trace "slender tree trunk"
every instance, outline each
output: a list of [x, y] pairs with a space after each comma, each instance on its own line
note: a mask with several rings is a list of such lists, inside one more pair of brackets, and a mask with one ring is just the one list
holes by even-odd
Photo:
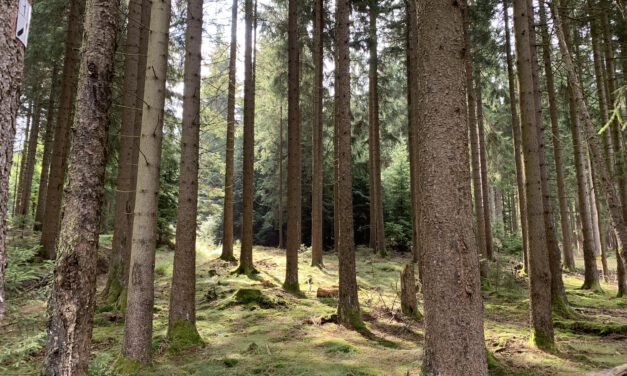
[[301, 186], [301, 172], [302, 168], [301, 155], [301, 135], [300, 112], [299, 65], [300, 61], [299, 50], [299, 40], [298, 9], [297, 0], [289, 0], [288, 35], [288, 175], [288, 187], [287, 198], [288, 202], [287, 221], [286, 277], [283, 286], [287, 291], [299, 291], [298, 270], [298, 253], [300, 248], [301, 228], [301, 203], [302, 199]]
[[[418, 42], [420, 50], [419, 66], [429, 73], [419, 75], [419, 121], [421, 138], [418, 151], [421, 182], [429, 182], [429, 188], [420, 190], [420, 238], [424, 245], [423, 260], [425, 265], [437, 265], [437, 268], [425, 266], [423, 280], [425, 332], [425, 352], [422, 365], [422, 373], [437, 375], [488, 375], [483, 329], [483, 304], [480, 290], [479, 259], [473, 234], [468, 147], [468, 121], [466, 111], [465, 75], [472, 71], [465, 71], [469, 53], [464, 32], [465, 15], [468, 7], [466, 2], [430, 1], [419, 0], [418, 5]], [[468, 102], [469, 106], [476, 102]]]
[[540, 4], [540, 11], [542, 43], [546, 89], [548, 93], [548, 97], [551, 126], [551, 136], [556, 172], [556, 183], [558, 195], [563, 252], [564, 256], [564, 267], [571, 272], [575, 271], [574, 257], [572, 251], [572, 243], [570, 237], [571, 231], [568, 216], [568, 205], [566, 192], [564, 184], [564, 169], [562, 160], [561, 143], [558, 118], [558, 112], [555, 92], [555, 88], [551, 57], [551, 41], [548, 33], [548, 29], [546, 13], [543, 4]]
[[323, 79], [323, 58], [324, 0], [316, 0], [314, 7], [314, 44], [313, 51], [314, 71], [313, 94], [313, 113], [312, 148], [313, 152], [312, 193], [312, 237], [311, 241], [312, 253], [312, 266], [323, 267], [323, 229], [324, 225], [323, 214], [324, 167], [323, 162]]
[[176, 246], [174, 257], [168, 328], [168, 338], [179, 346], [201, 343], [195, 324], [196, 260], [196, 236], [197, 226], [200, 116], [201, 57], [203, 0], [188, 0], [185, 42], [186, 53], [184, 71], [184, 87], [179, 192], [179, 202], [177, 211]]
[[20, 199], [21, 204], [19, 214], [17, 215], [26, 216], [30, 213], [30, 207], [32, 184], [36, 160], [36, 155], [39, 136], [41, 115], [40, 98], [36, 98], [34, 102], [34, 110], [33, 119], [28, 142], [28, 153], [26, 154], [24, 175], [23, 176], [23, 186], [22, 195]]
[[538, 126], [536, 122], [536, 110], [533, 66], [531, 44], [536, 42], [531, 39], [529, 5], [529, 0], [514, 0], [514, 22], [516, 41], [518, 75], [520, 88], [521, 133], [523, 145], [526, 185], [529, 246], [528, 263], [529, 261], [531, 321], [533, 328], [532, 342], [539, 348], [545, 350], [551, 350], [555, 347], [552, 321], [551, 306], [551, 271], [549, 265], [549, 255], [546, 246], [546, 233], [540, 160]]
[[140, 141], [141, 154], [138, 160], [138, 167], [135, 204], [128, 290], [128, 300], [122, 355], [142, 364], [148, 364], [151, 360], [152, 322], [154, 297], [154, 266], [156, 242], [156, 230], [161, 154], [166, 75], [167, 71], [169, 31], [171, 12], [171, 4], [169, 0], [152, 1], [150, 25], [150, 36], [148, 40], [148, 53], [144, 94], [144, 101]]
[[138, 66], [139, 62], [141, 31], [142, 0], [130, 0], [128, 6], [129, 20], [127, 26], [127, 32], [125, 49], [124, 82], [122, 104], [123, 105], [121, 123], [119, 134], [119, 144], [118, 171], [116, 185], [114, 228], [107, 284], [104, 293], [109, 303], [117, 303], [125, 286], [123, 265], [127, 258], [126, 254], [132, 239], [132, 227], [135, 192], [133, 181], [134, 170], [136, 170], [137, 160], [133, 160], [135, 141], [135, 120], [137, 108], [136, 103], [139, 70]]
[[21, 216], [23, 211], [23, 203], [22, 201], [25, 183], [24, 178], [26, 170], [26, 164], [28, 152], [29, 138], [33, 124], [34, 105], [32, 100], [29, 102], [26, 117], [27, 117], [24, 132], [24, 137], [20, 154], [20, 161], [18, 179], [18, 186], [14, 200], [16, 202], [13, 216]]
[[338, 246], [339, 270], [339, 288], [338, 321], [346, 327], [359, 330], [364, 328], [360, 313], [356, 275], [353, 218], [352, 187], [351, 119], [350, 106], [350, 59], [349, 55], [350, 27], [350, 0], [336, 0], [336, 41], [335, 100], [336, 124], [335, 129], [337, 141], [337, 169], [338, 173], [337, 186]]
[[3, 82], [0, 86], [0, 322], [4, 320], [6, 309], [4, 284], [5, 280], [6, 256], [5, 248], [6, 236], [6, 222], [9, 198], [9, 178], [11, 170], [13, 153], [13, 143], [15, 138], [17, 113], [19, 106], [19, 100], [22, 81], [22, 72], [24, 61], [24, 46], [15, 37], [14, 21], [17, 16], [19, 1], [13, 0], [0, 3], [0, 82]]
[[235, 102], [237, 59], [237, 29], [238, 7], [238, 0], [233, 0], [231, 23], [231, 35], [229, 65], [229, 77], [227, 107], [227, 124], [226, 147], [225, 174], [225, 189], [223, 217], [223, 241], [222, 252], [220, 258], [227, 261], [235, 261], [233, 249], [234, 234], [233, 231], [234, 223], [233, 204], [234, 182], [234, 159], [235, 137]]
[[46, 198], [46, 204], [42, 226], [41, 242], [43, 246], [42, 255], [49, 259], [55, 259], [55, 247], [60, 225], [61, 211], [61, 205], [67, 165], [67, 158], [70, 142], [70, 127], [79, 68], [79, 51], [81, 47], [82, 21], [85, 5], [85, 0], [70, 0], [63, 72], [59, 108], [57, 115], [53, 149]]
[[[487, 246], [485, 218], [486, 211], [488, 211], [487, 206], [483, 199], [481, 176], [479, 135], [478, 134], [476, 115], [476, 105], [472, 63], [472, 55], [470, 43], [470, 22], [469, 15], [467, 12], [464, 16], [464, 37], [465, 49], [469, 52], [465, 54], [466, 87], [468, 123], [470, 142], [470, 149], [472, 168], [472, 185], [476, 219], [477, 221], [475, 230], [479, 255], [482, 260], [487, 258]], [[482, 278], [487, 276], [485, 268], [481, 268]]]
[[588, 146], [597, 177], [604, 192], [606, 203], [614, 232], [616, 233], [618, 248], [622, 249], [623, 262], [627, 262], [627, 228], [623, 216], [620, 197], [611, 180], [605, 163], [604, 158], [595, 135], [596, 131], [591, 119], [585, 102], [583, 96], [582, 88], [578, 79], [563, 30], [560, 14], [552, 7], [552, 12], [555, 22], [555, 27], [560, 45], [564, 63], [572, 89], [572, 93], [578, 112], [579, 119], [584, 126]]
[[283, 216], [284, 210], [283, 206], [284, 196], [283, 192], [284, 184], [284, 169], [283, 162], [284, 156], [283, 145], [284, 141], [283, 118], [283, 106], [281, 103], [279, 110], [279, 133], [278, 142], [279, 150], [278, 154], [279, 176], [279, 180], [278, 185], [279, 189], [278, 200], [278, 235], [279, 239], [277, 248], [281, 249], [285, 249], [284, 240], [284, 221]]
[[484, 221], [485, 243], [485, 255], [488, 260], [494, 260], [493, 252], [492, 225], [492, 215], [489, 209], [491, 207], [489, 197], [488, 177], [484, 123], [481, 78], [481, 73], [478, 67], [474, 78], [475, 80], [476, 108], [478, 136], [478, 147], [480, 163], [481, 185], [481, 191], [484, 208]]
[[378, 78], [378, 53], [377, 18], [379, 13], [377, 1], [369, 0], [369, 105], [369, 162], [370, 169], [369, 173], [370, 177], [370, 248], [381, 255], [386, 255], [385, 244], [383, 208], [381, 177], [379, 109]]
[[244, 120], [243, 153], [243, 195], [242, 193], [243, 206], [240, 263], [238, 272], [244, 274], [249, 274], [255, 271], [253, 263], [252, 251], [253, 243], [253, 201], [254, 193], [253, 191], [254, 159], [254, 84], [252, 50], [253, 34], [253, 0], [245, 0], [245, 57], [244, 61], [245, 71], [244, 94]]
[[106, 150], [112, 92], [120, 4], [118, 0], [89, 0], [85, 26], [85, 32], [76, 106], [77, 110], [73, 125], [75, 142], [70, 154], [70, 161], [68, 193], [64, 199], [64, 216], [58, 243], [54, 283], [49, 303], [48, 339], [42, 375], [87, 375], [91, 351], [91, 337], [94, 308], [96, 304], [96, 285], [100, 213], [102, 206], [106, 160]]
[[596, 187], [593, 176], [593, 172], [591, 160], [590, 160], [589, 155], [586, 159], [587, 167], [586, 173], [588, 188], [588, 194], [589, 204], [591, 209], [592, 227], [595, 248], [594, 249], [594, 253], [595, 257], [601, 254], [601, 239], [600, 226], [599, 209], [597, 206], [597, 200], [595, 191], [597, 187]]
[[55, 129], [54, 119], [55, 109], [55, 103], [57, 87], [58, 65], [55, 64], [52, 74], [50, 92], [47, 106], [45, 138], [44, 147], [41, 165], [41, 172], [39, 180], [39, 185], [35, 215], [34, 226], [34, 230], [41, 230], [41, 225], [44, 215], [49, 173], [51, 155], [53, 146]]
[[[522, 142], [522, 138], [519, 118], [517, 112], [517, 102], [515, 86], [516, 86], [511, 48], [509, 22], [509, 17], [506, 11], [504, 15], [505, 25], [505, 33], [506, 55], [508, 75], [509, 98], [512, 126], [512, 131], [516, 165], [518, 194], [518, 203], [519, 207], [522, 237], [524, 266], [524, 270], [528, 272], [528, 258], [529, 248], [528, 243], [527, 210], [525, 184], [525, 172], [523, 163]], [[507, 0], [504, 0], [504, 9], [508, 9]]]

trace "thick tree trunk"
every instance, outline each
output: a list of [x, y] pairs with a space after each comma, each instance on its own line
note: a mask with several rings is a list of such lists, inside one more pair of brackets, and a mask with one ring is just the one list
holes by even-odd
[[536, 121], [536, 109], [531, 44], [536, 42], [530, 38], [530, 27], [529, 0], [514, 0], [514, 24], [515, 30], [518, 74], [520, 89], [520, 100], [521, 124], [525, 171], [526, 182], [528, 234], [529, 238], [529, 252], [528, 257], [530, 281], [530, 295], [531, 321], [533, 328], [533, 342], [539, 349], [550, 350], [554, 348], [554, 339], [551, 308], [551, 271], [549, 265], [549, 257], [546, 240], [546, 234], [539, 146], [538, 125]]
[[289, 0], [288, 35], [288, 158], [287, 227], [286, 272], [286, 276], [283, 286], [287, 291], [299, 291], [298, 270], [298, 253], [300, 248], [301, 228], [301, 203], [302, 199], [301, 186], [301, 171], [302, 167], [301, 156], [301, 145], [300, 102], [300, 92], [299, 65], [300, 61], [299, 50], [299, 40], [298, 9], [297, 0]]
[[324, 225], [323, 210], [324, 171], [323, 158], [323, 70], [323, 40], [324, 18], [324, 0], [316, 0], [314, 7], [314, 40], [313, 53], [314, 71], [313, 94], [313, 116], [312, 143], [313, 157], [312, 165], [313, 169], [312, 176], [312, 232], [311, 236], [312, 258], [312, 266], [323, 266], [323, 229]]
[[112, 304], [118, 302], [120, 296], [125, 288], [124, 273], [124, 264], [128, 258], [127, 254], [130, 249], [130, 245], [132, 238], [132, 226], [135, 195], [135, 188], [133, 184], [133, 177], [137, 164], [137, 160], [133, 160], [135, 141], [135, 121], [137, 109], [136, 104], [139, 67], [138, 69], [140, 51], [142, 0], [130, 0], [128, 7], [129, 12], [125, 50], [124, 77], [122, 118], [119, 134], [119, 144], [118, 171], [116, 185], [114, 228], [107, 284], [105, 290], [108, 302]]
[[369, 0], [369, 71], [369, 100], [368, 104], [369, 112], [369, 165], [370, 169], [369, 173], [370, 183], [369, 189], [370, 193], [370, 248], [381, 255], [386, 255], [385, 244], [381, 175], [380, 141], [379, 118], [378, 70], [378, 53], [377, 18], [379, 13], [377, 1]]
[[[508, 75], [509, 96], [513, 139], [517, 175], [518, 199], [522, 237], [523, 251], [524, 270], [528, 272], [528, 254], [529, 248], [528, 243], [527, 210], [525, 184], [525, 175], [523, 162], [522, 143], [522, 139], [519, 118], [517, 113], [516, 84], [514, 72], [510, 38], [509, 19], [507, 12], [504, 13], [505, 27], [505, 35], [506, 55]], [[508, 10], [507, 0], [504, 0], [504, 8]]]
[[597, 178], [604, 192], [606, 203], [610, 217], [612, 226], [617, 238], [618, 248], [622, 250], [623, 262], [627, 262], [627, 227], [623, 218], [622, 207], [620, 197], [611, 180], [604, 159], [604, 157], [598, 144], [595, 127], [592, 121], [583, 97], [583, 91], [576, 73], [563, 30], [560, 14], [552, 7], [552, 12], [555, 22], [556, 33], [559, 41], [564, 63], [571, 86], [575, 104], [578, 109], [579, 120], [583, 123], [589, 150]]
[[141, 155], [138, 160], [138, 168], [132, 238], [130, 266], [130, 274], [128, 284], [128, 299], [123, 348], [122, 352], [124, 356], [143, 364], [147, 364], [151, 362], [152, 321], [154, 297], [154, 267], [156, 240], [156, 226], [159, 189], [162, 136], [168, 54], [169, 27], [171, 14], [171, 4], [169, 0], [152, 1], [148, 50], [140, 144]]
[[493, 255], [492, 222], [492, 214], [489, 208], [491, 207], [489, 197], [488, 174], [487, 168], [486, 147], [483, 110], [481, 75], [481, 71], [477, 68], [476, 73], [474, 77], [475, 83], [477, 125], [478, 133], [478, 147], [480, 163], [481, 183], [481, 190], [483, 205], [485, 241], [485, 257], [489, 260], [493, 260]]
[[18, 215], [23, 216], [29, 215], [31, 204], [30, 206], [31, 197], [32, 183], [36, 160], [36, 155], [39, 136], [41, 115], [40, 98], [36, 98], [34, 103], [34, 107], [33, 119], [28, 142], [28, 152], [26, 156], [24, 167], [25, 168], [23, 176], [23, 188], [21, 193], [20, 204]]
[[223, 237], [222, 252], [220, 258], [228, 262], [235, 261], [233, 249], [234, 235], [234, 218], [233, 205], [234, 183], [234, 160], [235, 138], [235, 102], [237, 59], [237, 29], [238, 7], [238, 0], [233, 0], [232, 8], [231, 27], [231, 35], [229, 65], [229, 76], [227, 106], [227, 124], [225, 168], [225, 189], [223, 217]]
[[253, 53], [253, 0], [245, 0], [245, 54], [244, 63], [245, 71], [244, 94], [244, 119], [243, 152], [243, 191], [242, 195], [243, 207], [240, 259], [239, 262], [238, 273], [245, 274], [249, 274], [255, 271], [253, 263], [253, 202], [254, 194], [253, 190], [254, 160], [254, 92]]
[[184, 69], [184, 87], [179, 192], [179, 202], [177, 212], [176, 247], [174, 256], [168, 330], [168, 336], [172, 342], [181, 341], [184, 345], [202, 342], [195, 326], [196, 258], [196, 237], [197, 225], [200, 117], [201, 57], [203, 0], [187, 0], [187, 20], [185, 42], [186, 53]]
[[337, 169], [338, 173], [337, 186], [337, 204], [338, 232], [339, 284], [338, 321], [346, 327], [359, 330], [364, 327], [360, 313], [356, 275], [353, 221], [352, 188], [351, 118], [350, 107], [350, 59], [349, 55], [350, 27], [350, 0], [336, 0], [336, 42], [335, 99], [337, 151]]
[[64, 198], [64, 216], [58, 243], [54, 283], [49, 303], [48, 339], [42, 375], [86, 375], [91, 353], [91, 338], [93, 315], [96, 302], [96, 285], [100, 213], [103, 199], [107, 140], [109, 121], [109, 111], [112, 101], [112, 90], [120, 4], [118, 0], [89, 0], [86, 18], [83, 54], [80, 70], [75, 116], [73, 125], [75, 142], [70, 155], [68, 194]]
[[19, 2], [15, 0], [0, 2], [0, 322], [4, 320], [6, 309], [4, 285], [5, 280], [6, 256], [5, 246], [6, 238], [6, 222], [9, 198], [9, 178], [11, 170], [13, 151], [13, 146], [16, 130], [16, 122], [22, 79], [22, 72], [24, 60], [24, 47], [15, 37], [14, 21], [17, 15]]
[[418, 5], [418, 43], [420, 50], [419, 66], [424, 70], [419, 77], [419, 122], [420, 126], [419, 159], [420, 181], [429, 182], [429, 188], [420, 190], [420, 238], [424, 245], [423, 258], [424, 264], [438, 267], [424, 267], [423, 288], [424, 293], [425, 351], [422, 366], [422, 373], [437, 375], [488, 375], [483, 330], [483, 304], [480, 289], [479, 262], [475, 238], [473, 234], [468, 147], [468, 121], [466, 111], [465, 74], [465, 67], [468, 51], [464, 33], [464, 14], [468, 7], [466, 2], [430, 1], [419, 0]]
[[552, 64], [551, 59], [551, 41], [549, 36], [546, 13], [543, 4], [540, 5], [540, 11], [542, 43], [546, 89], [548, 93], [548, 97], [551, 126], [551, 136], [556, 172], [556, 182], [559, 205], [563, 252], [564, 256], [564, 267], [571, 272], [575, 271], [574, 257], [572, 251], [572, 243], [570, 237], [571, 232], [568, 215], [568, 205], [566, 192], [564, 184], [564, 168], [561, 153], [561, 144], [558, 117], [558, 113]]
[[46, 204], [42, 226], [41, 242], [43, 246], [42, 255], [49, 259], [55, 259], [55, 247], [60, 225], [61, 213], [61, 205], [67, 165], [67, 158], [70, 142], [70, 129], [79, 68], [79, 56], [83, 23], [82, 18], [85, 6], [85, 0], [70, 0], [63, 72], [59, 108], [57, 115], [53, 149], [46, 198]]
[[55, 111], [55, 101], [57, 93], [57, 86], [58, 66], [55, 65], [52, 71], [50, 92], [47, 106], [46, 123], [45, 137], [43, 153], [41, 165], [41, 172], [39, 180], [39, 185], [34, 223], [34, 230], [41, 230], [41, 226], [44, 216], [45, 210], [46, 194], [47, 190], [51, 157], [54, 139], [55, 127], [54, 119]]

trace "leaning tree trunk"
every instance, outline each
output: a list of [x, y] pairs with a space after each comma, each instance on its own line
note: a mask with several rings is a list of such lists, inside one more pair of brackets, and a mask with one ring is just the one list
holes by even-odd
[[133, 174], [137, 164], [137, 160], [133, 160], [135, 141], [135, 126], [139, 55], [140, 51], [142, 0], [130, 0], [128, 7], [129, 19], [127, 29], [124, 69], [123, 104], [119, 138], [118, 171], [116, 185], [114, 227], [107, 283], [105, 293], [110, 304], [118, 303], [120, 296], [125, 288], [124, 273], [124, 263], [128, 258], [127, 254], [129, 250], [132, 237], [132, 227], [135, 192], [133, 184]]
[[234, 177], [234, 160], [235, 138], [235, 104], [237, 49], [237, 34], [238, 0], [233, 0], [231, 24], [231, 35], [229, 65], [229, 76], [227, 104], [227, 125], [225, 167], [225, 189], [223, 217], [223, 239], [222, 252], [220, 258], [226, 261], [235, 261], [233, 250], [234, 233], [233, 224], [234, 220], [233, 207]]
[[13, 146], [16, 130], [16, 119], [19, 106], [19, 100], [22, 81], [22, 72], [24, 61], [24, 46], [15, 38], [14, 21], [17, 15], [19, 2], [15, 0], [0, 2], [0, 323], [4, 318], [6, 310], [4, 283], [5, 279], [6, 255], [5, 247], [6, 237], [6, 219], [8, 208], [9, 186], [9, 178], [12, 164]]
[[549, 35], [546, 14], [543, 3], [540, 8], [542, 43], [546, 89], [548, 93], [548, 97], [551, 127], [551, 135], [556, 173], [556, 182], [559, 205], [563, 252], [564, 256], [564, 267], [571, 272], [575, 272], [575, 264], [572, 250], [571, 231], [568, 216], [568, 207], [567, 196], [564, 184], [564, 169], [562, 159], [561, 144], [558, 117], [558, 113], [552, 64], [551, 59], [551, 41]]
[[299, 291], [298, 270], [298, 254], [300, 247], [301, 223], [301, 202], [302, 198], [301, 187], [301, 171], [302, 167], [301, 156], [301, 131], [299, 103], [300, 99], [299, 84], [300, 86], [299, 71], [300, 55], [299, 57], [298, 12], [297, 0], [289, 0], [288, 33], [288, 160], [287, 227], [286, 272], [286, 276], [283, 286], [287, 291]]
[[244, 65], [245, 71], [244, 94], [243, 168], [243, 191], [242, 195], [243, 207], [243, 214], [241, 228], [241, 240], [240, 263], [237, 271], [242, 274], [249, 274], [255, 271], [253, 263], [253, 204], [254, 192], [253, 193], [254, 158], [254, 86], [252, 50], [253, 8], [253, 0], [245, 0], [245, 50]]
[[418, 5], [418, 44], [420, 49], [419, 66], [429, 74], [420, 74], [418, 89], [420, 99], [418, 111], [420, 128], [419, 159], [420, 181], [430, 183], [420, 193], [420, 238], [423, 243], [423, 265], [437, 265], [437, 267], [425, 267], [423, 279], [425, 334], [425, 352], [422, 365], [422, 373], [437, 375], [488, 375], [483, 329], [483, 304], [480, 288], [479, 261], [475, 237], [473, 233], [468, 146], [465, 82], [465, 61], [468, 57], [464, 34], [464, 14], [468, 7], [466, 2], [456, 3], [443, 0], [433, 1], [419, 0]]
[[370, 202], [370, 248], [381, 255], [386, 255], [385, 245], [381, 174], [379, 115], [378, 70], [378, 64], [377, 17], [379, 13], [377, 1], [370, 0], [369, 5], [369, 98], [368, 106], [369, 110], [369, 154]]
[[53, 146], [55, 129], [54, 121], [56, 92], [57, 86], [58, 67], [55, 63], [51, 78], [51, 84], [47, 108], [45, 137], [43, 153], [41, 164], [41, 172], [39, 180], [39, 185], [34, 222], [34, 230], [41, 230], [41, 224], [43, 220], [44, 214], [48, 181], [51, 155]]
[[[28, 153], [26, 154], [24, 175], [23, 176], [23, 188], [21, 193], [21, 197], [19, 201], [21, 204], [19, 209], [18, 215], [25, 216], [29, 214], [31, 197], [32, 183], [36, 160], [36, 155], [39, 136], [41, 115], [40, 99], [38, 97], [34, 103], [34, 109], [33, 120], [30, 132], [28, 144]], [[24, 223], [21, 224], [23, 227]]]
[[323, 96], [324, 92], [323, 83], [323, 58], [324, 0], [316, 0], [314, 12], [314, 45], [313, 49], [314, 71], [313, 106], [312, 143], [313, 157], [312, 165], [313, 169], [312, 176], [312, 232], [311, 236], [312, 258], [312, 266], [323, 266], [323, 229], [324, 225], [323, 210], [324, 171], [323, 158]]
[[533, 343], [541, 349], [546, 350], [555, 348], [551, 309], [551, 272], [549, 268], [549, 256], [546, 247], [546, 235], [543, 199], [542, 181], [538, 140], [539, 140], [536, 117], [535, 93], [531, 44], [536, 42], [530, 39], [530, 22], [528, 10], [528, 0], [514, 0], [514, 25], [515, 29], [518, 73], [520, 92], [521, 125], [526, 182], [528, 231], [529, 239], [529, 252], [528, 259], [529, 265], [531, 322], [533, 326]]
[[130, 274], [128, 282], [128, 296], [123, 349], [122, 352], [124, 356], [143, 364], [148, 364], [151, 360], [152, 323], [154, 296], [154, 266], [156, 242], [157, 213], [159, 190], [162, 136], [168, 54], [169, 29], [171, 13], [171, 4], [169, 0], [152, 1], [150, 25], [150, 36], [148, 42], [148, 52], [140, 144], [141, 155], [138, 161], [137, 183], [133, 225], [130, 266]]
[[[515, 86], [516, 86], [511, 48], [509, 22], [509, 16], [504, 11], [505, 29], [505, 37], [506, 53], [510, 107], [513, 139], [517, 175], [518, 201], [520, 212], [523, 252], [524, 270], [528, 271], [528, 238], [525, 179], [522, 150], [522, 139], [519, 118], [517, 112], [517, 103]], [[507, 0], [504, 0], [504, 9], [508, 9]]]
[[107, 140], [109, 121], [109, 111], [112, 101], [112, 93], [119, 14], [119, 0], [89, 0], [85, 26], [84, 48], [80, 70], [76, 108], [73, 127], [75, 141], [70, 156], [68, 193], [64, 199], [64, 214], [57, 250], [57, 258], [53, 288], [49, 302], [48, 340], [45, 353], [43, 375], [87, 375], [91, 351], [91, 340], [93, 316], [96, 303], [96, 284], [100, 214], [103, 198]]
[[582, 88], [576, 73], [574, 65], [564, 33], [561, 21], [561, 16], [555, 9], [555, 5], [552, 3], [552, 12], [555, 22], [555, 27], [559, 42], [564, 64], [572, 90], [572, 94], [577, 109], [579, 109], [578, 114], [579, 119], [584, 126], [588, 146], [592, 163], [599, 182], [603, 190], [613, 229], [616, 235], [618, 248], [622, 250], [623, 262], [627, 264], [627, 227], [623, 218], [622, 207], [620, 197], [610, 177], [601, 149], [598, 144], [595, 127], [591, 119], [586, 104], [584, 100]]
[[336, 122], [335, 129], [337, 141], [337, 169], [338, 173], [337, 186], [337, 203], [338, 233], [339, 283], [338, 322], [346, 327], [359, 330], [364, 327], [360, 312], [356, 274], [353, 220], [352, 187], [351, 119], [350, 106], [350, 59], [349, 55], [350, 25], [350, 0], [336, 0], [336, 37], [335, 104]]
[[177, 346], [202, 343], [195, 325], [196, 261], [196, 235], [197, 225], [200, 118], [201, 66], [202, 29], [203, 0], [187, 0], [187, 24], [185, 40], [186, 55], [184, 69], [184, 83], [179, 190], [179, 202], [177, 212], [176, 247], [174, 256], [168, 330], [168, 338], [174, 343], [181, 341]]
[[85, 0], [70, 0], [63, 72], [59, 108], [57, 115], [53, 149], [46, 198], [46, 204], [42, 226], [41, 242], [43, 246], [42, 255], [49, 259], [55, 259], [55, 247], [60, 225], [61, 208], [67, 163], [67, 158], [70, 142], [70, 135], [73, 107], [79, 68], [79, 51], [81, 47], [82, 23], [82, 16], [84, 12]]

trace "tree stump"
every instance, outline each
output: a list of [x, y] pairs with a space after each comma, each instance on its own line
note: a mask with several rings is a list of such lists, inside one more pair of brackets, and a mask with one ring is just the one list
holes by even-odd
[[401, 312], [407, 316], [420, 319], [421, 315], [417, 308], [416, 287], [416, 283], [414, 273], [414, 265], [409, 262], [401, 273]]

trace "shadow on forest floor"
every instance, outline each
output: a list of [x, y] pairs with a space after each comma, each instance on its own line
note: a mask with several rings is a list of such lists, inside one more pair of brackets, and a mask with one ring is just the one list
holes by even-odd
[[[369, 375], [418, 375], [422, 359], [424, 336], [422, 323], [402, 317], [398, 295], [400, 272], [409, 255], [393, 254], [385, 259], [376, 256], [366, 249], [359, 249], [357, 265], [360, 301], [364, 319], [370, 334], [362, 335], [331, 323], [321, 323], [335, 312], [335, 299], [316, 299], [316, 288], [337, 285], [337, 257], [332, 254], [325, 254], [325, 269], [310, 267], [310, 251], [300, 253], [299, 273], [301, 281], [311, 280], [311, 284], [301, 283], [302, 296], [288, 293], [281, 289], [285, 266], [284, 251], [270, 248], [256, 247], [254, 253], [255, 265], [260, 273], [253, 279], [232, 273], [234, 265], [217, 259], [217, 251], [199, 245], [197, 275], [197, 327], [207, 346], [175, 354], [167, 352], [166, 330], [173, 252], [158, 250], [156, 266], [154, 328], [155, 365], [141, 374], [148, 375]], [[598, 335], [567, 329], [556, 329], [557, 354], [547, 354], [532, 348], [529, 343], [527, 282], [513, 273], [516, 262], [511, 256], [498, 255], [500, 262], [491, 264], [490, 276], [484, 281], [486, 347], [497, 358], [490, 373], [494, 375], [581, 375], [627, 363], [627, 334]], [[0, 324], [0, 375], [38, 375], [45, 338], [45, 312], [51, 264], [27, 260], [12, 267], [13, 278], [20, 278], [9, 295], [10, 311], [8, 320]], [[583, 283], [580, 274], [565, 274], [564, 279], [571, 305], [586, 321], [598, 324], [627, 324], [627, 299], [614, 299], [616, 285], [603, 283], [604, 293], [598, 294], [576, 289]], [[119, 354], [123, 335], [123, 320], [105, 305], [100, 303], [94, 320], [93, 347], [90, 375], [115, 375], [112, 366]], [[13, 234], [9, 238], [9, 257], [33, 248], [37, 241], [37, 235], [25, 234], [24, 239]], [[265, 304], [240, 304], [234, 296], [241, 288], [261, 290]], [[99, 290], [103, 287], [105, 276], [99, 276]], [[103, 235], [102, 243], [106, 248], [109, 238]]]

